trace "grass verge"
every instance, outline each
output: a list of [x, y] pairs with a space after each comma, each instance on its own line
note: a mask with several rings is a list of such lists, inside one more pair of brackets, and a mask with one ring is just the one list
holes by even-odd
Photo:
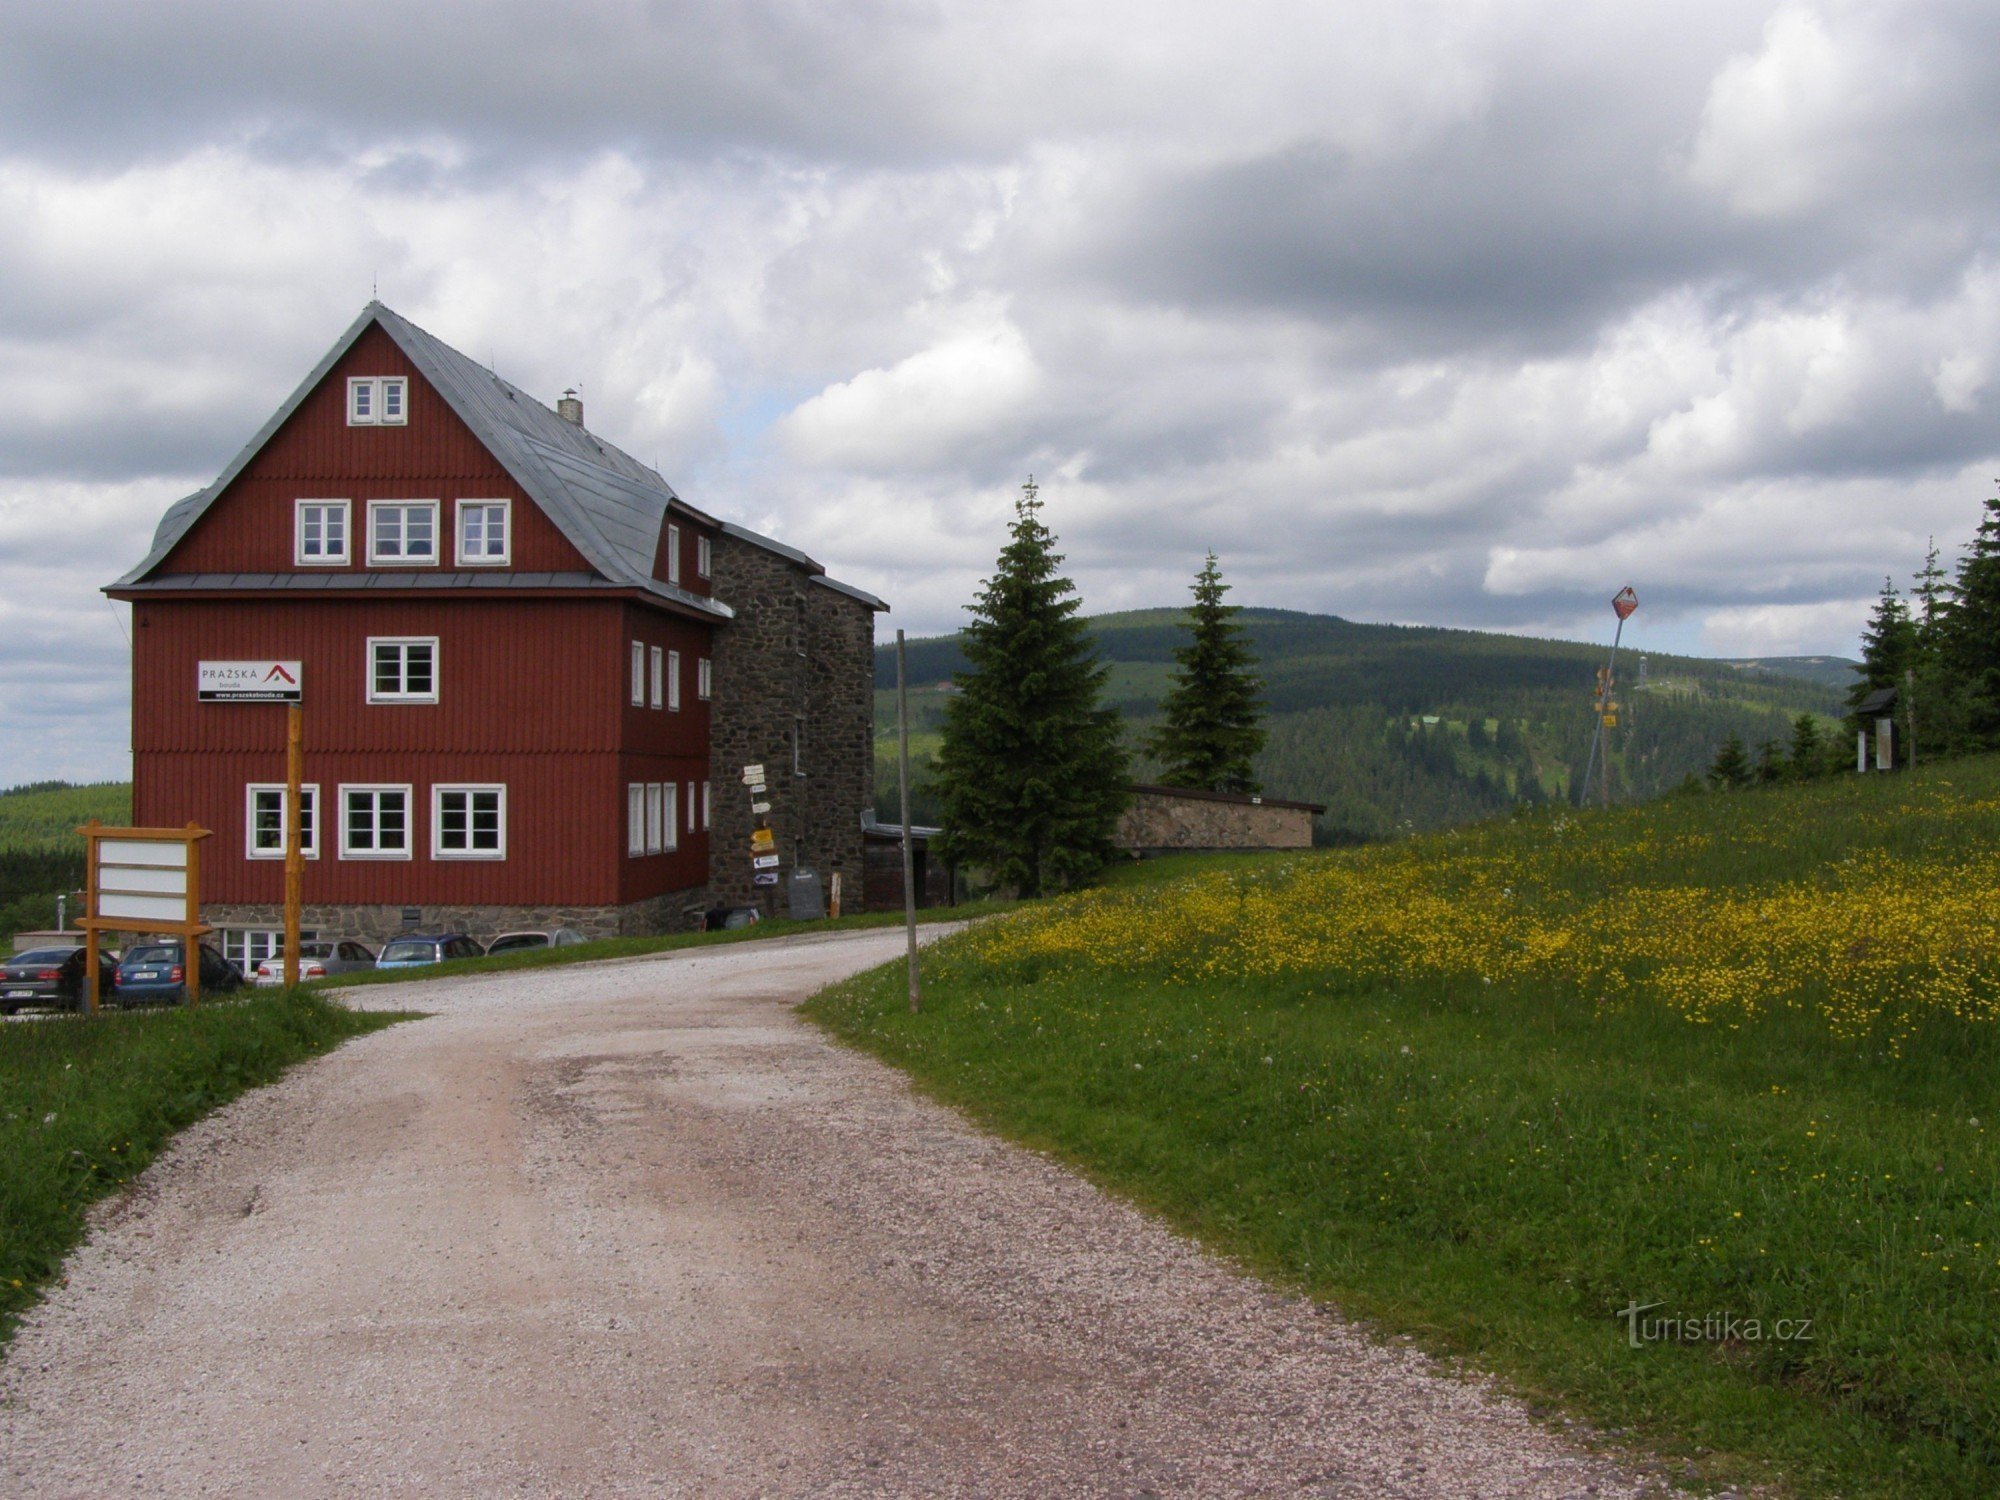
[[70, 1016], [0, 1026], [0, 1352], [25, 1311], [58, 1275], [66, 1255], [83, 1239], [89, 1206], [142, 1172], [177, 1130], [248, 1089], [272, 1081], [294, 1063], [403, 1018], [395, 1013], [356, 1013], [323, 996], [302, 992], [266, 992], [199, 1007], [104, 1013], [93, 1019]]
[[[524, 949], [489, 958], [465, 959], [412, 968], [343, 974], [306, 982], [309, 987], [346, 988], [358, 985], [417, 982], [428, 979], [554, 966], [812, 934], [827, 934], [899, 926], [906, 920], [902, 912], [881, 912], [814, 921], [769, 920], [734, 930], [601, 939], [557, 948]], [[920, 925], [971, 920], [1013, 909], [1015, 902], [983, 899], [952, 907], [921, 909], [916, 915]]]
[[[1994, 1194], [2000, 1067], [1991, 865], [2000, 761], [1910, 778], [1677, 803], [1595, 819], [1556, 815], [1382, 849], [1122, 870], [1103, 891], [1041, 905], [946, 943], [929, 962], [923, 1015], [907, 1014], [899, 969], [860, 977], [812, 1000], [806, 1013], [1000, 1131], [1057, 1155], [1264, 1274], [1319, 1295], [1697, 1467], [1713, 1482], [1761, 1481], [1796, 1494], [1975, 1498], [2000, 1493], [2000, 1204]], [[1868, 902], [1849, 875], [1894, 883], [1895, 869], [1954, 859], [1970, 894], [1941, 888], [1910, 915]], [[1745, 984], [1716, 966], [1758, 962], [1718, 925], [1776, 902], [1793, 925], [1765, 930], [1764, 968]], [[1849, 978], [1877, 964], [1895, 1003], [1871, 1007]], [[1607, 889], [1632, 911], [1610, 924], [1598, 909]], [[1319, 908], [1332, 892], [1356, 908], [1334, 918]]]

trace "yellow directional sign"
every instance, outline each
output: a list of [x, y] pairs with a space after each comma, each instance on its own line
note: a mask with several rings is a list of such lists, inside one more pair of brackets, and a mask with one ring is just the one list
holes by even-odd
[[772, 829], [764, 828], [759, 828], [752, 831], [751, 840], [753, 851], [759, 853], [768, 852], [775, 848], [775, 835]]

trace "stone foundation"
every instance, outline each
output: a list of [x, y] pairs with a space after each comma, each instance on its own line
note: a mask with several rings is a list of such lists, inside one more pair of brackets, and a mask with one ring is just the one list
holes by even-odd
[[[710, 903], [708, 889], [699, 886], [626, 905], [494, 906], [419, 905], [416, 924], [405, 923], [402, 906], [308, 904], [302, 907], [301, 928], [325, 939], [356, 939], [378, 949], [383, 943], [406, 932], [464, 932], [485, 944], [504, 932], [570, 927], [587, 939], [653, 935], [700, 929], [702, 913]], [[203, 907], [203, 920], [215, 928], [282, 929], [283, 907], [259, 904], [210, 904]]]

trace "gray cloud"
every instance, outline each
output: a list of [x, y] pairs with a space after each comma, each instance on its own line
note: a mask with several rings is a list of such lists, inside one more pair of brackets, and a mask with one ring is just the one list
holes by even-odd
[[[833, 11], [776, 3], [391, 6], [381, 0], [297, 13], [239, 0], [178, 7], [90, 0], [0, 13], [0, 528], [7, 680], [58, 716], [0, 742], [0, 759], [90, 745], [46, 771], [101, 774], [122, 745], [122, 642], [96, 589], [129, 565], [164, 506], [217, 471], [378, 287], [390, 304], [537, 393], [582, 386], [594, 427], [661, 468], [691, 499], [783, 535], [899, 605], [891, 627], [950, 629], [999, 548], [1016, 484], [1033, 469], [1091, 610], [1178, 601], [1203, 549], [1217, 547], [1244, 602], [1497, 629], [1598, 631], [1609, 588], [1639, 582], [1649, 631], [1719, 651], [1847, 648], [1879, 579], [1968, 534], [2000, 450], [2000, 13], [1963, 3], [1411, 6], [1159, 3], [1141, 15], [1044, 1], [941, 7], [891, 0]], [[44, 534], [33, 517], [91, 516], [75, 534]]]

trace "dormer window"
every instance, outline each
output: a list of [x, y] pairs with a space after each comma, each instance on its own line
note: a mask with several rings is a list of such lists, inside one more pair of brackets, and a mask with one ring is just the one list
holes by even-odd
[[407, 425], [407, 379], [403, 377], [355, 377], [348, 380], [348, 425], [353, 426], [380, 425]]

